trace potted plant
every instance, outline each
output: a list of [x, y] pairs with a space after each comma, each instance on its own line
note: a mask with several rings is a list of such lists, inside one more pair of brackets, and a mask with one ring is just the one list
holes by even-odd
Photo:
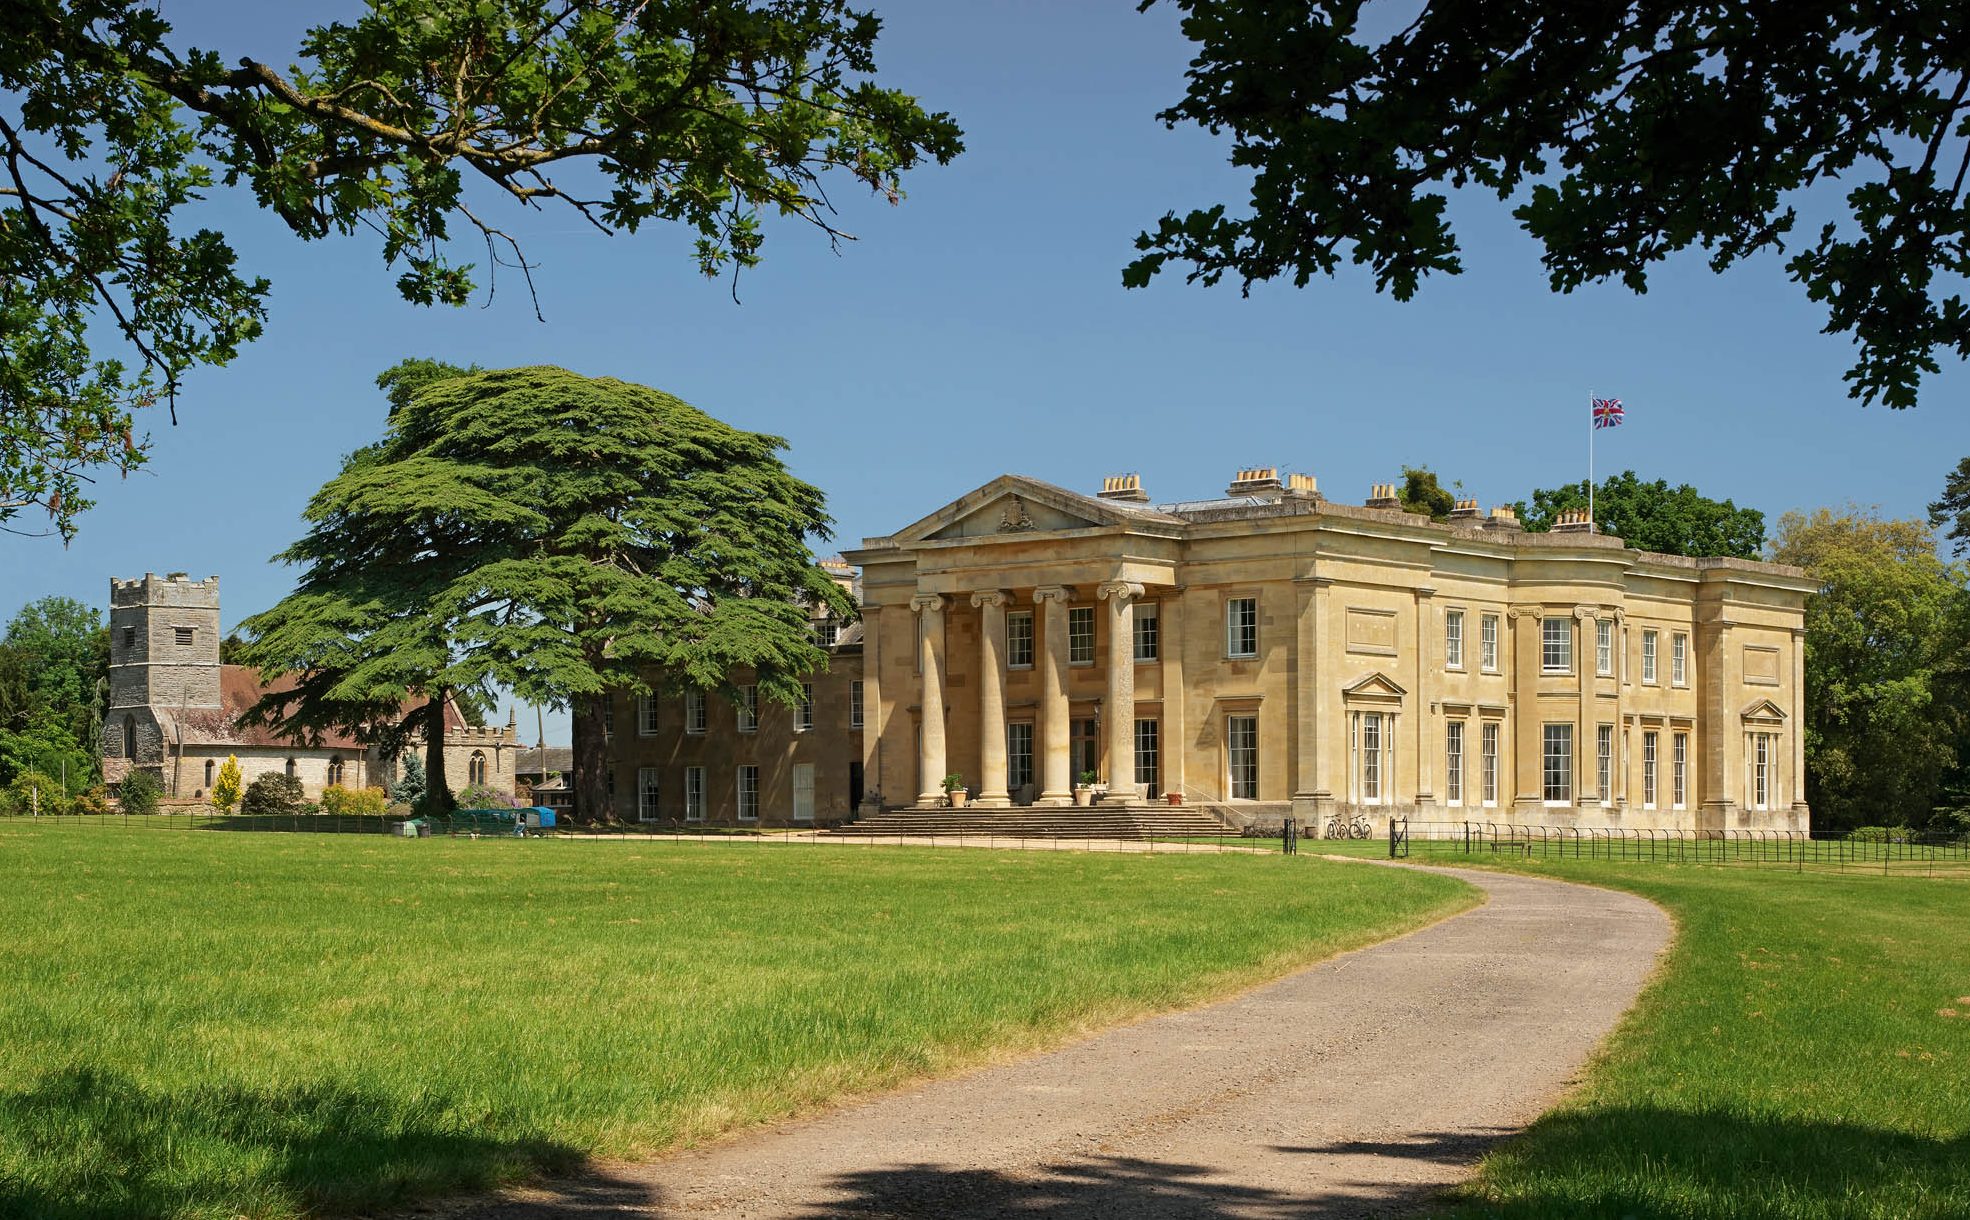
[[1180, 806], [1184, 803], [1184, 797], [1182, 792], [1173, 790], [1166, 791], [1165, 795], [1169, 805], [1173, 807]]
[[964, 808], [968, 797], [968, 793], [961, 774], [953, 773], [945, 777], [943, 781], [943, 787], [952, 808]]
[[1092, 788], [1098, 781], [1098, 774], [1094, 771], [1086, 771], [1081, 773], [1073, 794], [1074, 802], [1077, 807], [1089, 807], [1092, 801], [1093, 793]]

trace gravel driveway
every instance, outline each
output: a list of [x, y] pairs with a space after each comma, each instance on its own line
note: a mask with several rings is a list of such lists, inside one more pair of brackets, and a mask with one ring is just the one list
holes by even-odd
[[1672, 933], [1660, 909], [1634, 896], [1522, 876], [1442, 869], [1487, 891], [1485, 905], [1399, 939], [1344, 955], [1213, 1006], [1142, 1020], [1047, 1054], [918, 1087], [647, 1164], [606, 1168], [572, 1180], [445, 1209], [459, 1220], [597, 1220], [602, 1217], [716, 1218], [933, 1217], [1297, 1218], [1405, 1213], [1464, 1175], [1491, 1144], [1532, 1120], [1563, 1092], [1641, 988]]

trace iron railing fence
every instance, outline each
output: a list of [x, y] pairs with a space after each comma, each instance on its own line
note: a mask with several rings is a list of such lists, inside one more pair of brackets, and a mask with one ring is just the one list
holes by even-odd
[[1712, 831], [1590, 828], [1483, 821], [1429, 822], [1391, 817], [1386, 824], [1389, 857], [1501, 857], [1596, 860], [1902, 872], [1970, 876], [1970, 837], [1910, 832], [1887, 835], [1816, 837], [1803, 832], [1768, 830], [1720, 830]]

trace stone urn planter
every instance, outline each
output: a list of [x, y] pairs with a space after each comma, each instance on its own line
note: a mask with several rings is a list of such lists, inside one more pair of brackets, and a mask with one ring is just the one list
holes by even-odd
[[954, 809], [965, 808], [968, 797], [968, 791], [963, 782], [962, 776], [955, 773], [946, 777], [943, 784], [950, 806]]
[[1086, 808], [1091, 806], [1093, 791], [1089, 788], [1084, 786], [1076, 788], [1073, 792], [1073, 800], [1076, 807]]
[[1181, 792], [1170, 791], [1165, 794], [1168, 804], [1173, 807], [1182, 806], [1184, 798]]

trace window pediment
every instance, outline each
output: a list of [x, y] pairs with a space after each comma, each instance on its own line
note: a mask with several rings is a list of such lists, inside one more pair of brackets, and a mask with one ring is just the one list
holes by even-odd
[[1406, 696], [1407, 691], [1386, 675], [1378, 671], [1359, 680], [1343, 689], [1344, 702], [1368, 705], [1399, 704]]
[[1748, 724], [1763, 724], [1776, 725], [1781, 723], [1787, 718], [1785, 712], [1769, 699], [1759, 699], [1741, 711], [1741, 719]]

